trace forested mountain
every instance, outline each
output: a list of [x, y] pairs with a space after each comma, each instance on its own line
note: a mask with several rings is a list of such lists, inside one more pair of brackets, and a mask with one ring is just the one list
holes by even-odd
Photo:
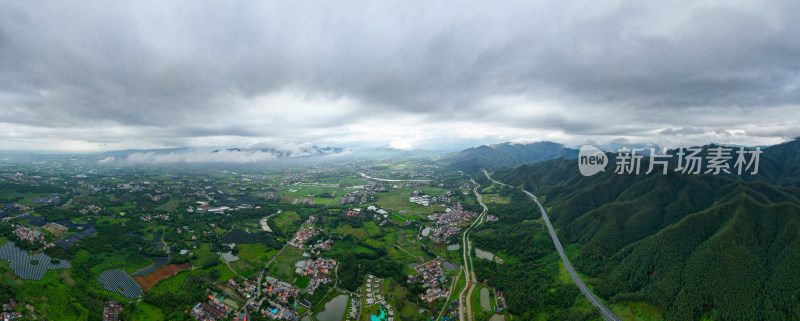
[[448, 156], [443, 161], [453, 168], [468, 171], [475, 171], [481, 168], [484, 168], [493, 170], [505, 167], [514, 167], [521, 164], [546, 160], [562, 157], [567, 158], [573, 158], [577, 156], [577, 150], [567, 148], [560, 144], [546, 141], [526, 144], [512, 143], [505, 143], [493, 145], [484, 145], [477, 147], [466, 149]]
[[690, 320], [708, 316], [718, 320], [797, 320], [800, 315], [800, 190], [797, 186], [800, 176], [798, 168], [800, 141], [793, 141], [764, 149], [758, 175], [748, 177], [680, 174], [670, 170], [668, 174], [628, 175], [614, 173], [614, 154], [606, 172], [590, 177], [581, 177], [575, 160], [555, 159], [494, 174], [494, 178], [517, 186], [521, 185], [541, 196], [564, 244], [580, 244], [580, 254], [572, 260], [580, 271], [598, 279], [590, 280], [596, 294], [611, 301], [647, 301], [663, 307], [669, 320]]

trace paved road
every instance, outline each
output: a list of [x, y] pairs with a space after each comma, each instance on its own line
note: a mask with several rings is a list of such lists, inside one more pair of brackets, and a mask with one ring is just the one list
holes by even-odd
[[[621, 319], [617, 316], [596, 297], [585, 284], [574, 269], [566, 255], [546, 212], [543, 207], [539, 202], [537, 197], [533, 194], [525, 190], [521, 190], [527, 195], [533, 200], [534, 200], [539, 208], [549, 231], [550, 235], [566, 269], [575, 283], [584, 294], [590, 301], [594, 305], [599, 308], [605, 320], [614, 321], [621, 321]], [[491, 178], [485, 170], [481, 169], [488, 179], [498, 184], [509, 186], [509, 185], [498, 182]]]

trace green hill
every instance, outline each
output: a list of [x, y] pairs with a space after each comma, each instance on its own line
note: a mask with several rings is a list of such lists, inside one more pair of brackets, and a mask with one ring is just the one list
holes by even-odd
[[578, 270], [595, 278], [589, 281], [598, 296], [613, 302], [644, 300], [663, 307], [669, 320], [688, 320], [712, 317], [716, 320], [797, 320], [800, 316], [800, 200], [798, 164], [800, 142], [795, 141], [764, 149], [759, 175], [749, 177], [675, 174], [621, 175], [613, 173], [613, 168], [591, 178], [579, 175], [576, 160], [555, 159], [494, 174], [494, 178], [532, 191], [543, 198], [563, 244], [580, 244], [580, 253], [572, 260]]

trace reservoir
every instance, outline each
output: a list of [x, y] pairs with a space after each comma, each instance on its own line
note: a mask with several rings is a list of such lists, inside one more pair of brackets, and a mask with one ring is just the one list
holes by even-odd
[[343, 294], [334, 298], [330, 301], [325, 304], [325, 310], [321, 312], [316, 315], [316, 319], [319, 321], [341, 321], [344, 315], [348, 300], [348, 296]]

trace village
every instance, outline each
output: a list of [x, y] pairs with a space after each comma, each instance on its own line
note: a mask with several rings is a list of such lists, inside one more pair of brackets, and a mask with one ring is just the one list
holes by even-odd
[[[170, 257], [188, 258], [198, 270], [190, 274], [206, 283], [204, 299], [188, 303], [180, 310], [198, 320], [244, 320], [256, 315], [278, 320], [297, 320], [309, 316], [315, 317], [330, 299], [326, 293], [337, 296], [348, 295], [344, 317], [352, 313], [361, 319], [370, 315], [381, 316], [381, 320], [398, 320], [398, 304], [407, 300], [392, 297], [387, 287], [405, 287], [407, 281], [368, 275], [363, 278], [363, 289], [341, 284], [342, 269], [337, 259], [352, 248], [356, 238], [347, 238], [348, 233], [336, 232], [337, 215], [356, 224], [364, 224], [368, 233], [392, 233], [398, 229], [417, 230], [408, 225], [419, 220], [398, 221], [397, 206], [412, 208], [417, 204], [405, 203], [408, 190], [399, 195], [400, 205], [378, 199], [376, 194], [406, 188], [379, 181], [350, 178], [355, 184], [342, 188], [348, 192], [331, 202], [332, 210], [313, 213], [293, 201], [307, 199], [320, 206], [326, 203], [322, 185], [300, 183], [308, 177], [294, 172], [285, 176], [285, 181], [296, 185], [288, 186], [274, 180], [251, 190], [242, 175], [239, 181], [210, 177], [188, 178], [147, 179], [136, 178], [96, 183], [78, 183], [87, 199], [74, 204], [76, 212], [87, 217], [80, 220], [48, 220], [47, 216], [24, 212], [25, 205], [0, 206], [7, 214], [5, 220], [14, 223], [13, 235], [22, 240], [33, 242], [39, 239], [63, 238], [64, 249], [82, 244], [81, 238], [97, 238], [100, 234], [92, 216], [102, 216], [104, 225], [132, 222], [141, 228], [137, 231], [125, 234], [143, 245], [150, 243], [155, 250], [162, 249]], [[471, 216], [456, 203], [439, 215], [438, 207], [420, 213], [417, 218], [423, 218], [430, 213], [444, 225], [468, 220]], [[136, 192], [139, 198], [127, 198], [125, 208], [110, 206], [116, 204], [90, 195], [114, 192], [123, 197], [127, 192]], [[421, 300], [429, 303], [447, 295], [441, 283], [426, 287]], [[117, 320], [128, 306], [107, 301], [103, 314], [104, 320]], [[429, 198], [434, 204], [451, 204], [450, 190], [440, 189], [440, 196]], [[438, 270], [431, 266], [429, 270], [420, 270], [420, 280], [430, 280]], [[220, 258], [218, 265], [201, 266], [209, 259], [195, 260], [198, 255]], [[161, 204], [138, 206], [152, 200], [152, 195], [166, 195]], [[429, 305], [413, 309], [414, 314], [435, 313]], [[268, 236], [257, 243], [246, 243], [256, 233], [264, 233]], [[354, 203], [353, 207], [335, 207], [339, 200], [348, 198]], [[271, 203], [265, 203], [257, 194], [271, 193]], [[235, 231], [238, 239], [225, 240], [225, 235]], [[239, 215], [248, 216], [248, 223], [238, 221]], [[178, 201], [168, 199], [179, 194], [186, 196]], [[262, 206], [271, 210], [253, 215]], [[361, 247], [357, 244], [358, 251], [381, 250]], [[218, 175], [237, 175], [231, 172], [220, 171]], [[280, 243], [267, 245], [270, 239], [277, 239]], [[215, 236], [224, 239], [214, 245]], [[158, 306], [158, 302], [146, 301], [151, 306]], [[158, 270], [160, 265], [153, 265], [152, 271]], [[161, 307], [162, 311], [168, 312], [170, 307]], [[127, 313], [140, 314], [134, 309]], [[428, 187], [427, 192], [437, 191]]]
[[447, 287], [447, 278], [444, 274], [441, 261], [436, 259], [415, 267], [417, 274], [408, 275], [408, 283], [414, 283], [421, 282], [425, 292], [420, 294], [420, 298], [426, 301], [431, 302], [439, 298], [447, 297], [449, 293]]
[[300, 275], [311, 278], [308, 286], [304, 291], [312, 295], [319, 285], [328, 283], [334, 281], [328, 276], [336, 267], [337, 262], [332, 259], [318, 258], [314, 260], [298, 261], [296, 265], [297, 267], [295, 272]]
[[477, 216], [477, 213], [469, 211], [463, 209], [461, 203], [458, 203], [454, 206], [448, 207], [444, 212], [440, 212], [428, 215], [428, 219], [435, 222], [430, 232], [430, 239], [437, 243], [446, 243], [449, 237], [458, 234], [461, 230], [461, 224], [468, 222], [474, 217]]

